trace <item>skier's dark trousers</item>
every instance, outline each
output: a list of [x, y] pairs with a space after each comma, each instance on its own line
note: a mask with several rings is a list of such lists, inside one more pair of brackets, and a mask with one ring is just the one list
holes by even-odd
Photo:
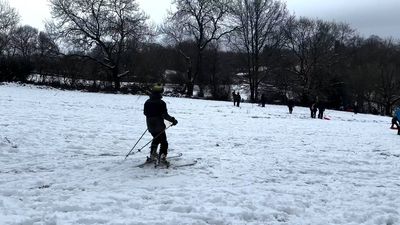
[[157, 155], [157, 148], [160, 143], [160, 152], [161, 158], [165, 160], [168, 153], [168, 144], [166, 135], [165, 131], [166, 127], [163, 120], [171, 121], [172, 125], [176, 125], [178, 122], [176, 119], [168, 114], [167, 109], [166, 103], [162, 100], [163, 87], [160, 85], [156, 85], [152, 88], [152, 92], [149, 99], [145, 102], [144, 107], [144, 114], [146, 117], [146, 121], [148, 130], [152, 135], [154, 139], [151, 144], [150, 158], [155, 159]]

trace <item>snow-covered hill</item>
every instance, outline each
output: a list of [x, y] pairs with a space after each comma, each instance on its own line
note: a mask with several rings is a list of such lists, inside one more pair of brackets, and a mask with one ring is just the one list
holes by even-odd
[[[394, 130], [389, 130], [391, 118], [326, 110], [326, 114], [331, 120], [310, 119], [308, 108], [295, 107], [294, 112], [291, 116], [285, 106], [268, 106], [264, 108], [244, 103], [239, 109], [229, 102], [208, 101], [174, 98], [164, 98], [168, 105], [170, 114], [178, 119], [180, 123], [167, 131], [171, 154], [184, 153], [181, 158], [171, 159], [171, 163], [177, 165], [199, 160], [196, 166], [164, 169], [150, 167], [140, 168], [134, 167], [145, 160], [149, 148], [123, 160], [126, 154], [146, 128], [142, 108], [147, 96], [118, 95], [75, 92], [36, 87], [7, 84], [0, 87], [0, 224], [213, 224], [266, 224], [270, 225], [285, 224], [291, 225], [364, 224], [379, 225], [400, 224], [400, 138]], [[139, 144], [139, 148], [151, 139], [148, 133]]]

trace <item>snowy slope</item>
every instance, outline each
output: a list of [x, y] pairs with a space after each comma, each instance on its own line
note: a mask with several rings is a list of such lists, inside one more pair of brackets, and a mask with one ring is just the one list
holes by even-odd
[[[289, 115], [285, 106], [269, 106], [263, 108], [250, 104], [242, 104], [241, 108], [233, 107], [233, 103], [173, 98], [165, 98], [171, 115], [178, 119], [179, 124], [167, 131], [171, 156], [182, 151], [183, 157], [170, 161], [176, 165], [198, 160], [195, 166], [172, 169], [138, 168], [134, 166], [144, 161], [148, 148], [124, 160], [126, 154], [146, 128], [142, 108], [147, 96], [118, 95], [75, 92], [11, 84], [0, 86], [0, 224], [204, 224], [288, 224], [293, 225], [362, 224], [381, 225], [400, 224], [400, 151], [399, 147], [400, 139], [395, 130], [389, 130], [391, 118], [326, 110], [330, 120], [309, 119], [309, 109], [295, 107], [294, 114]], [[140, 143], [139, 147], [151, 139], [148, 133]]]

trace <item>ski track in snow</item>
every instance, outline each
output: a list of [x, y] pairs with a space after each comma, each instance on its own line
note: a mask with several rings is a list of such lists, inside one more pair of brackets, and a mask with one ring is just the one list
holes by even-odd
[[[123, 159], [146, 128], [142, 110], [146, 96], [121, 95], [86, 93], [12, 84], [0, 85], [0, 224], [158, 224], [266, 224], [270, 225], [281, 224], [295, 225], [312, 224], [358, 224], [389, 225], [400, 224], [399, 136], [389, 128], [391, 118], [327, 110], [326, 114], [331, 120], [310, 119], [308, 108], [295, 107], [292, 115], [288, 114], [287, 107], [267, 105], [265, 109], [252, 104], [243, 103], [240, 108], [233, 107], [233, 103], [173, 98], [165, 98], [171, 115], [178, 119], [179, 124], [167, 131], [171, 154], [182, 152], [182, 158], [171, 159], [171, 163], [178, 165], [198, 160], [196, 166], [166, 169], [149, 167], [139, 168], [134, 167], [144, 161], [149, 148]], [[152, 139], [146, 134], [138, 147]]]

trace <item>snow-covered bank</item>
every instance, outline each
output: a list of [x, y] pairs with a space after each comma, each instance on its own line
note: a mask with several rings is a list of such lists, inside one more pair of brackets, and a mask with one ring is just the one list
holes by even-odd
[[[144, 160], [148, 150], [135, 154], [124, 160], [125, 155], [146, 128], [142, 108], [147, 97], [143, 96], [84, 93], [9, 84], [0, 87], [0, 224], [272, 224], [302, 225], [307, 224], [400, 224], [400, 151], [398, 147], [400, 139], [395, 130], [389, 130], [390, 118], [377, 116], [348, 113], [328, 110], [327, 115], [331, 120], [310, 119], [308, 108], [295, 107], [294, 114], [289, 115], [285, 106], [268, 106], [264, 108], [244, 103], [241, 108], [233, 107], [233, 103], [173, 98], [165, 98], [171, 114], [179, 120], [179, 124], [167, 130], [171, 155], [182, 152], [184, 156], [170, 162], [177, 164], [199, 160], [195, 166], [173, 169], [135, 168]], [[150, 135], [146, 135], [138, 147], [150, 140]]]

